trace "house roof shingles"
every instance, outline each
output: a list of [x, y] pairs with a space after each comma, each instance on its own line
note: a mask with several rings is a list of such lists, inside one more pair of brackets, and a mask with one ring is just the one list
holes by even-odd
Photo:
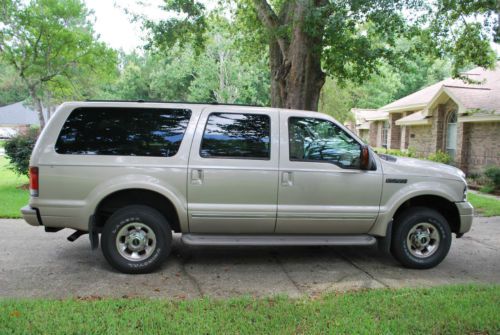
[[0, 107], [0, 126], [30, 125], [39, 125], [39, 120], [36, 112], [24, 106], [23, 102], [19, 102], [6, 106]]
[[380, 108], [379, 111], [387, 111], [389, 112], [394, 110], [409, 109], [413, 107], [419, 108], [423, 108], [431, 102], [441, 89], [445, 90], [451, 94], [453, 98], [468, 110], [478, 110], [496, 114], [500, 114], [500, 75], [500, 62], [497, 62], [495, 70], [486, 70], [482, 68], [476, 68], [464, 73], [465, 76], [474, 81], [474, 83], [468, 83], [458, 79], [453, 79], [449, 78], [402, 98]]

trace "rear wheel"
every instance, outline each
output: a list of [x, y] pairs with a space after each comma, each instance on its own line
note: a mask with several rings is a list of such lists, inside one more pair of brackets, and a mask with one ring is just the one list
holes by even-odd
[[170, 252], [172, 241], [172, 234], [170, 226], [164, 216], [154, 209], [146, 206], [135, 205], [125, 207], [115, 212], [106, 222], [101, 237], [101, 246], [103, 254], [106, 259], [113, 267], [122, 272], [127, 273], [148, 273], [158, 268], [166, 258]]
[[421, 207], [415, 207], [407, 210], [401, 214], [397, 220], [392, 238], [391, 250], [394, 257], [405, 266], [410, 268], [423, 269], [431, 268], [437, 265], [445, 258], [449, 251], [451, 244], [452, 234], [447, 220], [438, 212], [432, 209]]

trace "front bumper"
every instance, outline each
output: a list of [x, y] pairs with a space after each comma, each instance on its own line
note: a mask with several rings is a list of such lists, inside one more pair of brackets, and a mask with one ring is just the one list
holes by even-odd
[[472, 205], [468, 202], [457, 202], [456, 205], [459, 213], [460, 219], [460, 224], [459, 233], [462, 234], [468, 232], [471, 228], [472, 223], [474, 215], [474, 209]]
[[34, 226], [38, 226], [42, 225], [39, 214], [38, 209], [30, 207], [29, 205], [28, 205], [21, 208], [21, 212], [24, 219], [27, 223]]

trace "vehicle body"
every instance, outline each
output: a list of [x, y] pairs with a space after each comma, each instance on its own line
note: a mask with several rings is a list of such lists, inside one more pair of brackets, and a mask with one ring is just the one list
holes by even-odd
[[248, 106], [178, 103], [104, 102], [72, 102], [62, 104], [43, 130], [35, 146], [30, 162], [32, 196], [28, 205], [21, 210], [25, 220], [35, 226], [43, 225], [48, 232], [69, 228], [77, 230], [70, 238], [74, 240], [81, 234], [88, 233], [93, 247], [97, 247], [99, 234], [104, 255], [113, 266], [123, 272], [136, 273], [152, 271], [167, 257], [170, 247], [172, 231], [182, 233], [183, 243], [202, 245], [370, 245], [377, 242], [406, 266], [421, 268], [435, 266], [447, 255], [453, 231], [459, 237], [470, 229], [474, 210], [467, 201], [464, 174], [454, 167], [420, 160], [377, 155], [345, 127], [329, 116], [322, 113]]

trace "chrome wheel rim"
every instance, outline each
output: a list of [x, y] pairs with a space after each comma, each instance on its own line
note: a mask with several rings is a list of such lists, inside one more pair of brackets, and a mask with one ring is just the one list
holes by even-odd
[[156, 236], [153, 230], [148, 226], [139, 222], [132, 222], [123, 226], [119, 231], [116, 237], [116, 246], [118, 251], [121, 256], [128, 260], [137, 262], [142, 261], [151, 256], [156, 246]]
[[421, 258], [427, 258], [431, 256], [438, 250], [440, 242], [440, 237], [439, 233], [437, 229], [433, 224], [429, 223], [418, 223], [412, 227], [409, 232], [406, 240], [407, 246], [411, 254], [416, 257]]

